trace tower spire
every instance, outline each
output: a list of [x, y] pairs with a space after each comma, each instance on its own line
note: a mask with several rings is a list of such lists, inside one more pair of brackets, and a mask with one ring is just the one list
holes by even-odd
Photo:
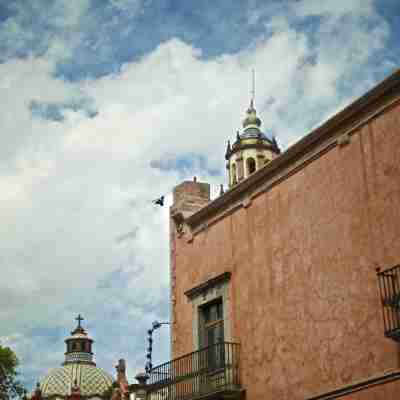
[[251, 96], [250, 109], [254, 109], [255, 93], [255, 70], [253, 67], [252, 72], [252, 85]]

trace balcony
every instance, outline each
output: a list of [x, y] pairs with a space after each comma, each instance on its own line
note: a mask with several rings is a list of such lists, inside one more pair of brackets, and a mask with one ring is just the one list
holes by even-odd
[[378, 281], [383, 309], [383, 313], [385, 336], [394, 340], [400, 343], [400, 265], [399, 265], [383, 271], [377, 270]]
[[153, 368], [150, 374], [148, 387], [147, 391], [149, 400], [171, 400], [220, 399], [240, 399], [243, 393], [239, 380], [239, 345], [235, 343], [221, 342], [192, 353], [183, 356]]

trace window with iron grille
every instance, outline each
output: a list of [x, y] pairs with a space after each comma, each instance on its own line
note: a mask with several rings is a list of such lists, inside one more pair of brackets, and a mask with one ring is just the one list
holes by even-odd
[[396, 341], [400, 342], [400, 264], [393, 267], [382, 271], [378, 267], [377, 272], [383, 310], [383, 317], [386, 336]]

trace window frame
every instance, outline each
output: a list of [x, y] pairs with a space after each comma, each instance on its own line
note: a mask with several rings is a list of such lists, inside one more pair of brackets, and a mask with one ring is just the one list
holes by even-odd
[[[199, 336], [198, 341], [201, 348], [211, 346], [219, 342], [209, 343], [209, 334], [210, 330], [217, 326], [222, 326], [222, 342], [225, 341], [224, 316], [224, 305], [222, 295], [198, 307], [198, 313], [201, 314], [199, 317], [200, 324], [198, 332]], [[214, 305], [221, 306], [221, 313], [220, 318], [206, 322], [206, 310], [211, 310]]]
[[192, 333], [193, 337], [194, 351], [201, 349], [203, 344], [200, 332], [203, 321], [202, 320], [201, 307], [221, 298], [222, 300], [222, 305], [224, 326], [223, 337], [226, 342], [232, 341], [231, 322], [231, 307], [230, 284], [231, 272], [227, 271], [213, 277], [186, 291], [185, 294], [189, 302], [192, 306]]

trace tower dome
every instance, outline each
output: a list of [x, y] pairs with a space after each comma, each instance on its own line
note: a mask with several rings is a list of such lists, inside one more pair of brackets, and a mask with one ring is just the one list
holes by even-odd
[[249, 107], [246, 112], [246, 116], [243, 122], [243, 130], [241, 133], [237, 132], [236, 141], [231, 145], [229, 140], [225, 156], [227, 162], [226, 166], [228, 173], [229, 186], [232, 187], [265, 165], [280, 154], [280, 150], [273, 135], [262, 132], [260, 128], [262, 123], [257, 114], [254, 104], [254, 99], [252, 98]]
[[77, 318], [78, 324], [71, 334], [65, 341], [66, 345], [65, 360], [61, 366], [50, 371], [40, 382], [38, 388], [40, 391], [40, 398], [69, 399], [76, 399], [83, 397], [86, 399], [99, 399], [104, 398], [104, 394], [110, 389], [113, 383], [113, 377], [100, 368], [96, 367], [93, 357], [92, 347], [93, 341], [88, 335], [86, 331], [81, 325], [83, 318], [79, 315]]
[[261, 126], [261, 121], [257, 116], [256, 111], [254, 107], [254, 102], [252, 98], [250, 105], [249, 109], [248, 107], [246, 118], [243, 121], [243, 127], [245, 131], [252, 128], [257, 129]]

